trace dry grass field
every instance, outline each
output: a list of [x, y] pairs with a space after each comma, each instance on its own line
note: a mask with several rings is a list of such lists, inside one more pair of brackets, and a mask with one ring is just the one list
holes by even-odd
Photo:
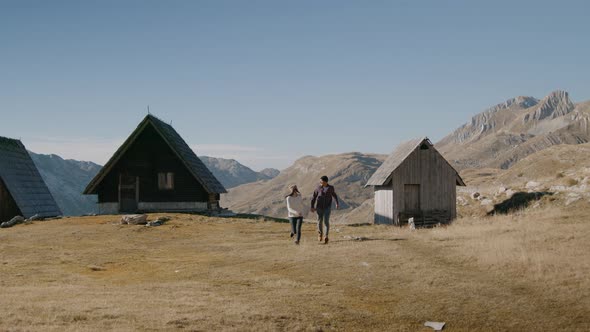
[[212, 218], [194, 215], [171, 214], [172, 220], [160, 227], [117, 225], [118, 216], [83, 217], [33, 223], [0, 230], [0, 331], [123, 331], [300, 330], [304, 331], [359, 330], [390, 331], [433, 331], [422, 324], [429, 320], [447, 322], [446, 331], [590, 331], [590, 227], [588, 202], [580, 201], [563, 210], [552, 206], [522, 211], [512, 215], [459, 220], [451, 226], [417, 231], [397, 227], [333, 225], [330, 245], [317, 244], [313, 224], [304, 224], [302, 244], [297, 247], [289, 240], [287, 224], [257, 220]]

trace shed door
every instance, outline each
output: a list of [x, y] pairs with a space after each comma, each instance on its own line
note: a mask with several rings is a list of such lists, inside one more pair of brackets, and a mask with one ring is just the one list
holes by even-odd
[[388, 187], [375, 187], [374, 198], [375, 209], [374, 216], [374, 222], [377, 224], [393, 224], [394, 220], [393, 215], [393, 200], [392, 189]]
[[406, 212], [415, 211], [420, 211], [420, 184], [404, 184], [404, 207]]
[[138, 203], [138, 177], [126, 174], [120, 174], [119, 195], [120, 199], [119, 203], [120, 205], [120, 212], [133, 213], [137, 211]]

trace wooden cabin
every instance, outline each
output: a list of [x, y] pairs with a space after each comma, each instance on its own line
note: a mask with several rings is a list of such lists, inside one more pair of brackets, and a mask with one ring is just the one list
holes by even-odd
[[458, 173], [434, 147], [428, 138], [424, 137], [405, 142], [399, 145], [372, 176], [365, 186], [374, 186], [375, 207], [374, 220], [375, 224], [384, 224], [403, 225], [413, 216], [416, 226], [427, 226], [440, 223], [445, 224], [456, 218], [456, 186], [466, 186]]
[[18, 140], [2, 137], [0, 137], [0, 222], [8, 221], [16, 216], [22, 216], [28, 218], [37, 215], [41, 217], [52, 217], [61, 215], [61, 212], [47, 186], [22, 142]]
[[219, 209], [220, 194], [227, 193], [225, 189], [171, 125], [164, 122], [152, 115], [147, 115], [86, 188], [84, 194], [98, 194], [99, 214], [108, 214], [146, 212], [192, 212]]

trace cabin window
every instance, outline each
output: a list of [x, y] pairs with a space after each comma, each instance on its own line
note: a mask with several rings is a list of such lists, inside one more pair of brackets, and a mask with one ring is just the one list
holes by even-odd
[[158, 173], [158, 186], [159, 190], [170, 190], [174, 189], [174, 173], [170, 172], [160, 172], [162, 173]]
[[421, 150], [427, 150], [429, 149], [427, 144], [422, 144], [420, 147]]

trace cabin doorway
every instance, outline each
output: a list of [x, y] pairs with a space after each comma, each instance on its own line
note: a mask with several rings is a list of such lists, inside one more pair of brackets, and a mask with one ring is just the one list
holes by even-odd
[[404, 184], [404, 204], [405, 212], [420, 212], [421, 208], [420, 199], [420, 184]]
[[138, 207], [139, 185], [139, 181], [138, 177], [126, 174], [120, 174], [119, 189], [119, 204], [120, 212], [127, 213], [135, 213]]

